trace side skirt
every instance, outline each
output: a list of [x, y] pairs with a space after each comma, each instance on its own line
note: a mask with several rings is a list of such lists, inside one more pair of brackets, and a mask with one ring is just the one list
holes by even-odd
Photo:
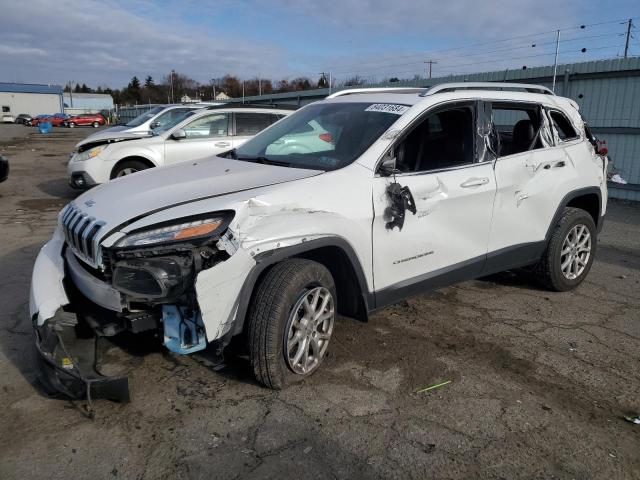
[[527, 266], [537, 262], [544, 251], [546, 241], [539, 241], [506, 248], [462, 262], [401, 282], [375, 292], [375, 309], [369, 310], [370, 314], [391, 304], [397, 303], [411, 296], [449, 286], [454, 284], [511, 269]]

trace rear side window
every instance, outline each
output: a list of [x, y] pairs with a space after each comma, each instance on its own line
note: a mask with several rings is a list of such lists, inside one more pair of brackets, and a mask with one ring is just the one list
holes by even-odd
[[267, 127], [275, 121], [271, 114], [255, 113], [235, 113], [236, 123], [236, 136], [251, 136], [255, 135]]
[[574, 139], [578, 137], [577, 133], [572, 125], [565, 115], [558, 111], [550, 111], [550, 117], [552, 121], [553, 125], [558, 137], [562, 141], [566, 141]]
[[494, 131], [493, 139], [494, 143], [493, 147], [500, 157], [517, 154], [531, 150], [542, 148], [541, 131], [544, 127], [541, 120], [540, 109], [538, 105], [517, 105], [494, 103], [492, 107], [492, 119]]
[[2, 106], [2, 111], [3, 113], [7, 113], [10, 112], [10, 107], [8, 106]]

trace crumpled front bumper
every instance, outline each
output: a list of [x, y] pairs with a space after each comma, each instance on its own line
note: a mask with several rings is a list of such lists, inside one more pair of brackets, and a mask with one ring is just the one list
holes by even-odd
[[35, 346], [40, 367], [41, 381], [47, 389], [57, 391], [68, 397], [78, 399], [85, 398], [92, 399], [103, 398], [118, 401], [128, 401], [130, 397], [127, 377], [108, 377], [101, 374], [97, 368], [97, 357], [99, 337], [74, 313], [65, 311], [64, 307], [70, 304], [69, 295], [64, 286], [65, 268], [63, 256], [64, 239], [58, 228], [52, 238], [41, 250], [34, 265], [30, 295], [30, 316], [33, 323]]

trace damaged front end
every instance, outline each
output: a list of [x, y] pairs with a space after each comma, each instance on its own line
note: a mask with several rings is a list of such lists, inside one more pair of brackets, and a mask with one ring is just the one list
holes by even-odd
[[45, 386], [73, 399], [107, 399], [117, 401], [130, 401], [128, 378], [123, 375], [108, 376], [101, 372], [101, 347], [116, 341], [118, 335], [150, 333], [154, 337], [162, 336], [164, 346], [175, 353], [187, 354], [206, 349], [208, 342], [195, 288], [197, 275], [228, 259], [230, 255], [224, 248], [228, 240], [220, 239], [233, 216], [230, 211], [217, 214], [215, 223], [192, 218], [178, 230], [173, 226], [155, 226], [152, 230], [132, 231], [110, 248], [100, 248], [98, 269], [86, 263], [87, 251], [81, 251], [82, 244], [65, 230], [64, 215], [61, 228], [41, 251], [34, 268], [31, 296], [31, 313], [34, 325], [35, 339]]

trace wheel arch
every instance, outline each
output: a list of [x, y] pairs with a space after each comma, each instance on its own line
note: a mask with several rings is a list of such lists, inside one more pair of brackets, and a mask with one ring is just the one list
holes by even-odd
[[565, 195], [561, 201], [556, 211], [548, 228], [545, 238], [545, 249], [549, 242], [555, 226], [562, 216], [564, 209], [568, 207], [580, 208], [588, 213], [592, 216], [598, 232], [602, 229], [603, 218], [601, 214], [602, 210], [602, 197], [601, 190], [596, 186], [578, 189], [570, 192]]
[[127, 161], [131, 161], [133, 160], [142, 162], [150, 168], [153, 168], [157, 166], [153, 161], [148, 158], [141, 155], [129, 155], [122, 158], [115, 163], [111, 170], [110, 175], [110, 179], [114, 179], [114, 174], [117, 169], [123, 162]]
[[290, 258], [302, 258], [315, 261], [325, 266], [333, 276], [336, 285], [338, 313], [353, 317], [361, 321], [367, 321], [370, 307], [373, 303], [373, 294], [369, 293], [365, 275], [359, 260], [350, 244], [344, 239], [337, 237], [326, 237], [309, 241], [296, 245], [262, 253], [255, 256], [256, 265], [249, 274], [239, 294], [237, 315], [232, 331], [235, 336], [243, 331], [249, 307], [255, 294], [256, 288], [267, 273], [275, 264]]

